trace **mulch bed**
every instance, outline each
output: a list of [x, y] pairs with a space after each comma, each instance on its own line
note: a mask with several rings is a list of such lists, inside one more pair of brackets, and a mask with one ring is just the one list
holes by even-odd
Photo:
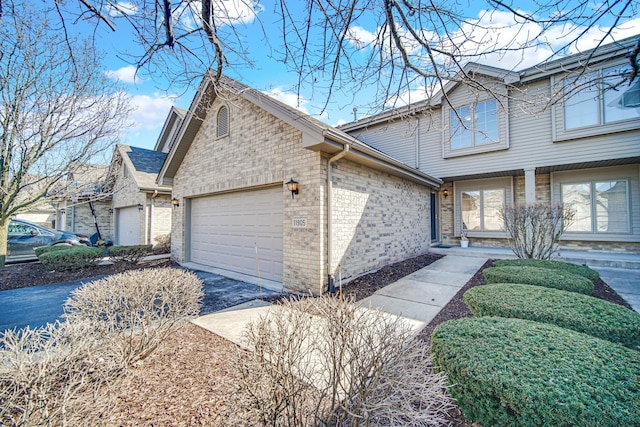
[[8, 264], [4, 268], [0, 269], [0, 291], [26, 287], [69, 282], [94, 277], [110, 275], [126, 271], [147, 268], [172, 267], [180, 267], [177, 263], [168, 259], [161, 259], [152, 261], [144, 261], [137, 264], [125, 262], [121, 262], [110, 265], [101, 265], [89, 268], [81, 269], [74, 271], [51, 271], [39, 262], [35, 262]]
[[[221, 375], [220, 369], [228, 369], [230, 360], [226, 359], [203, 378], [190, 376], [187, 372], [208, 371], [196, 364], [185, 371], [178, 367], [207, 361], [203, 365], [210, 366], [209, 357], [227, 357], [232, 345], [223, 339], [189, 325], [181, 338], [169, 340], [164, 350], [160, 350], [149, 359], [151, 366], [145, 364], [146, 368], [132, 373], [128, 384], [131, 388], [123, 397], [114, 414], [120, 425], [133, 425], [143, 421], [152, 425], [158, 422], [197, 420], [212, 425], [226, 425], [220, 421], [221, 412], [203, 413], [202, 408], [208, 408], [212, 401], [200, 402], [194, 406], [176, 399], [187, 391], [199, 390], [196, 395], [216, 399], [226, 395], [228, 375]], [[167, 267], [179, 267], [178, 263], [165, 259], [136, 264], [122, 263], [69, 272], [50, 272], [38, 262], [9, 265], [0, 271], [0, 290], [71, 281], [92, 277], [114, 274], [133, 269]], [[346, 284], [343, 289], [345, 296], [360, 300], [371, 295], [381, 288], [442, 258], [440, 254], [427, 254], [387, 266], [379, 270], [359, 277]], [[480, 269], [425, 328], [419, 333], [418, 338], [429, 344], [432, 332], [437, 325], [445, 321], [472, 316], [462, 297], [468, 288], [486, 284], [481, 270], [493, 265], [493, 260], [489, 260]], [[595, 282], [595, 290], [593, 296], [631, 308], [621, 297], [602, 280]], [[154, 400], [154, 393], [168, 384], [173, 384], [175, 393], [170, 394], [177, 402], [154, 405], [148, 399]], [[455, 427], [470, 427], [478, 425], [465, 419], [458, 407], [449, 412], [447, 423]], [[168, 361], [176, 361], [177, 365], [167, 370]], [[224, 390], [216, 395], [216, 384], [220, 384]], [[277, 302], [286, 296], [281, 295], [270, 300]], [[212, 348], [218, 348], [217, 352], [210, 353]], [[211, 340], [219, 343], [211, 347]], [[130, 392], [139, 388], [141, 393]], [[152, 362], [157, 358], [158, 365]]]

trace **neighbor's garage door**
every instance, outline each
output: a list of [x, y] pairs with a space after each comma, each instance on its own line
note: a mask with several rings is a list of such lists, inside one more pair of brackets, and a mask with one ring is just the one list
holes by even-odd
[[282, 282], [283, 210], [282, 187], [276, 187], [260, 190], [239, 192], [193, 199], [191, 206], [191, 261], [193, 262], [254, 276], [258, 276], [256, 257], [256, 246], [257, 244], [260, 276], [266, 279]]
[[134, 207], [120, 208], [117, 213], [117, 239], [116, 244], [121, 245], [136, 245], [140, 244], [139, 238], [140, 236], [140, 213], [137, 207], [135, 205]]

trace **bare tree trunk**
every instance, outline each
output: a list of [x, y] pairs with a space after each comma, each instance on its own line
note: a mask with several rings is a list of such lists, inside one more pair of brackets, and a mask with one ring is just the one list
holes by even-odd
[[[7, 242], [8, 238], [8, 228], [10, 221], [9, 219], [5, 220], [0, 217], [0, 242]], [[0, 268], [4, 268], [6, 259], [7, 251], [7, 246], [9, 245], [4, 245], [0, 244]]]

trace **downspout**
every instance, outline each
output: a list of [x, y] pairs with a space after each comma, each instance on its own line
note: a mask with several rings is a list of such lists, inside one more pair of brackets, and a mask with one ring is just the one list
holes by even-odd
[[[341, 159], [348, 154], [350, 148], [350, 144], [345, 144], [340, 152], [328, 160], [327, 167], [327, 269], [329, 290], [331, 294], [335, 292], [334, 276], [331, 271], [333, 259], [332, 255], [333, 249], [332, 228], [332, 164]], [[319, 295], [323, 293], [323, 289], [320, 289]]]
[[155, 199], [158, 195], [158, 190], [154, 190], [154, 193], [151, 195], [151, 199], [149, 204], [148, 219], [148, 235], [146, 244], [153, 244], [152, 240], [153, 236], [153, 216], [155, 204]]

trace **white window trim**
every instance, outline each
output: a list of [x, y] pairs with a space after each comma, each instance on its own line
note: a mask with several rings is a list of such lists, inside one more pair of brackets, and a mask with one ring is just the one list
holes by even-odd
[[[562, 199], [562, 186], [566, 184], [589, 184], [591, 201], [590, 205], [591, 227], [592, 231], [573, 231], [567, 230], [565, 233], [568, 238], [571, 235], [579, 235], [586, 234], [599, 236], [600, 235], [627, 235], [631, 234], [632, 227], [631, 218], [631, 201], [629, 188], [631, 184], [629, 179], [621, 178], [600, 178], [594, 179], [590, 178], [586, 178], [582, 180], [567, 180], [559, 182], [560, 188], [560, 193], [559, 195], [562, 203], [565, 203]], [[597, 231], [597, 213], [595, 210], [594, 195], [593, 191], [595, 182], [601, 182], [604, 181], [624, 181], [626, 185], [627, 217], [627, 232], [601, 232]]]
[[[512, 204], [514, 199], [513, 177], [501, 177], [497, 178], [493, 178], [462, 181], [457, 181], [453, 183], [454, 202], [454, 236], [459, 238], [462, 228], [462, 218], [461, 195], [463, 191], [504, 189], [505, 193], [505, 204]], [[480, 231], [468, 230], [467, 237], [488, 238], [506, 238], [508, 234], [504, 231], [499, 231], [495, 230], [489, 231]]]
[[550, 179], [551, 195], [551, 200], [555, 202], [561, 202], [561, 184], [566, 183], [573, 182], [609, 180], [626, 180], [628, 184], [627, 192], [628, 196], [629, 223], [629, 232], [625, 233], [604, 233], [582, 232], [566, 232], [561, 240], [568, 241], [600, 241], [623, 242], [640, 242], [640, 220], [639, 216], [640, 208], [640, 202], [638, 196], [634, 198], [634, 194], [637, 194], [640, 186], [640, 165], [629, 165], [627, 166], [618, 166], [557, 172], [551, 173]]
[[[488, 101], [494, 98], [483, 98], [475, 100], [472, 102], [460, 103], [453, 107], [447, 105], [441, 109], [442, 131], [442, 158], [451, 158], [503, 150], [509, 149], [510, 145], [509, 134], [509, 116], [508, 112], [510, 108], [508, 96], [504, 96], [500, 100], [496, 100], [496, 111], [498, 131], [498, 141], [490, 143], [478, 145], [473, 145], [470, 147], [455, 149], [451, 149], [450, 132], [450, 115], [453, 109], [458, 109], [469, 105], [474, 106], [479, 103]], [[504, 110], [501, 105], [505, 107]]]
[[[604, 120], [604, 112], [602, 106], [603, 101], [602, 98], [603, 91], [601, 89], [598, 96], [599, 100], [598, 108], [599, 124], [586, 126], [572, 129], [565, 129], [564, 110], [565, 112], [565, 100], [551, 106], [552, 123], [552, 138], [554, 142], [561, 142], [596, 135], [600, 135], [621, 132], [631, 130], [637, 130], [640, 126], [640, 117], [605, 123]], [[550, 87], [563, 91], [563, 79], [571, 73], [567, 73], [561, 76], [551, 76], [550, 81]], [[626, 65], [625, 61], [618, 61], [608, 64], [604, 64], [596, 69], [592, 70], [597, 72], [601, 78], [603, 70]]]

